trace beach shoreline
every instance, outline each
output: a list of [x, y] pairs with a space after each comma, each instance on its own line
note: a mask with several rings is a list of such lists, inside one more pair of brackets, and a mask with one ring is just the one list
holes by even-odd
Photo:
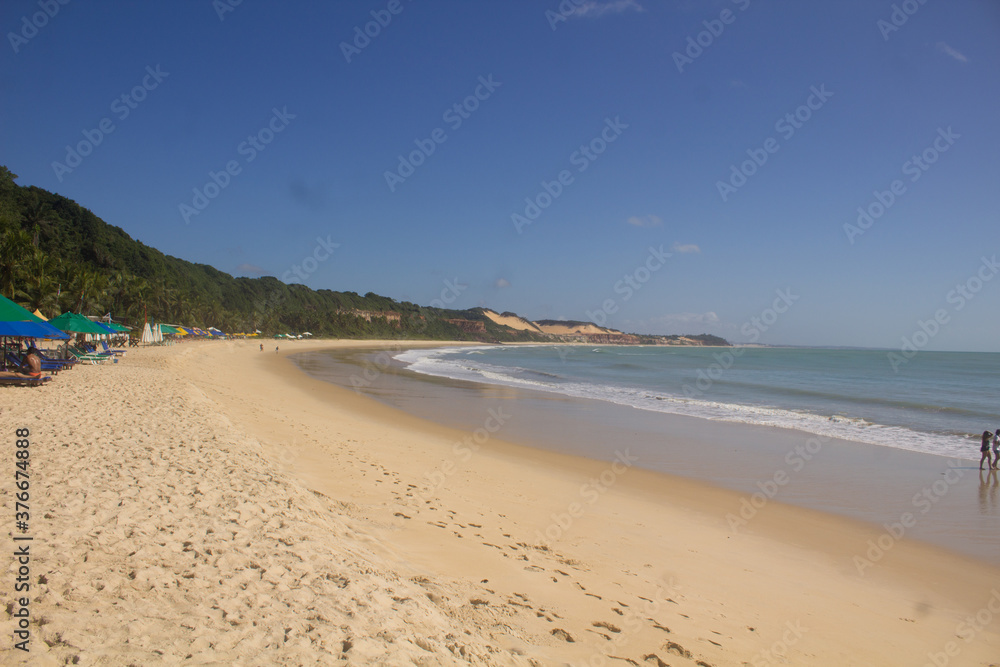
[[[646, 664], [858, 664], [924, 664], [957, 641], [962, 664], [989, 665], [1000, 644], [997, 627], [986, 624], [965, 642], [961, 624], [991, 604], [998, 568], [902, 538], [859, 575], [853, 561], [880, 532], [859, 522], [772, 502], [745, 531], [732, 532], [724, 515], [741, 494], [634, 468], [627, 450], [615, 461], [596, 461], [504, 442], [492, 431], [504, 414], [483, 414], [483, 442], [468, 441], [470, 433], [434, 424], [304, 374], [286, 356], [310, 350], [399, 344], [395, 341], [281, 341], [279, 354], [258, 351], [256, 341], [187, 343], [131, 353], [115, 368], [89, 367], [62, 374], [47, 388], [2, 396], [5, 418], [33, 424], [40, 472], [49, 477], [35, 501], [56, 510], [38, 524], [39, 572], [49, 572], [33, 604], [52, 665], [78, 654], [82, 664], [110, 660], [196, 656], [222, 662], [346, 660], [347, 664], [605, 664], [612, 656]], [[248, 604], [229, 607], [223, 599], [248, 597], [285, 610], [279, 614]], [[160, 505], [160, 519], [152, 520], [129, 503]], [[149, 601], [168, 603], [169, 613], [156, 616]], [[4, 480], [4, 504], [11, 505], [11, 482]], [[269, 628], [255, 644], [250, 638], [257, 626]], [[87, 407], [104, 400], [98, 419]], [[438, 480], [429, 493], [419, 485]]]
[[[525, 446], [600, 460], [612, 460], [616, 447], [625, 443], [636, 459], [635, 467], [701, 482], [741, 494], [725, 512], [735, 529], [743, 529], [774, 501], [854, 519], [879, 527], [912, 513], [915, 519], [905, 535], [1000, 567], [1000, 486], [996, 477], [977, 475], [972, 459], [960, 459], [833, 438], [788, 428], [734, 423], [651, 411], [531, 389], [452, 379], [413, 372], [387, 354], [356, 346], [328, 353], [292, 355], [297, 366], [314, 377], [346, 387], [413, 415], [470, 433], [479, 427], [480, 412], [501, 407], [512, 415], [499, 434], [501, 439]], [[404, 347], [391, 346], [393, 356]]]

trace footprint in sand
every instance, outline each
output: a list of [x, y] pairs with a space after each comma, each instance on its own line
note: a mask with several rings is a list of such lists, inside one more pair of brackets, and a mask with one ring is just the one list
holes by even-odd
[[671, 630], [667, 627], [661, 625], [652, 618], [647, 618], [647, 620], [651, 622], [652, 627], [661, 630], [670, 634]]
[[570, 643], [575, 643], [575, 639], [567, 632], [560, 628], [556, 628], [551, 631], [551, 634], [557, 638]]
[[610, 623], [602, 621], [597, 622], [592, 622], [592, 627], [599, 627], [604, 628], [614, 633], [620, 633], [622, 629]]
[[687, 650], [677, 643], [668, 641], [664, 646], [665, 650], [669, 653], [673, 653], [679, 656], [689, 659], [693, 657], [690, 651]]

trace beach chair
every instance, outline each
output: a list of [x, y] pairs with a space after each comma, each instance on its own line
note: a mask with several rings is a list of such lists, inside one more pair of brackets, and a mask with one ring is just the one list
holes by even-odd
[[52, 380], [51, 376], [47, 376], [36, 378], [0, 371], [0, 386], [40, 386]]
[[108, 356], [114, 356], [112, 352], [104, 352], [98, 351], [94, 345], [85, 343], [81, 346], [77, 347], [86, 354], [110, 357]]
[[105, 341], [101, 341], [101, 345], [103, 348], [104, 352], [118, 356], [124, 356], [127, 352], [124, 350], [112, 350]]
[[68, 368], [73, 366], [79, 363], [75, 358], [66, 358], [50, 357], [46, 355], [39, 351], [39, 355], [43, 362], [46, 361], [63, 364]]
[[[42, 371], [51, 371], [57, 373], [65, 367], [63, 364], [45, 360], [40, 358]], [[13, 364], [18, 367], [23, 367], [25, 364], [23, 355], [22, 357], [12, 352], [8, 352], [6, 355], [7, 362]]]
[[98, 351], [94, 345], [90, 344], [77, 345], [76, 348], [77, 350], [82, 352], [82, 353], [94, 356], [109, 357], [115, 356], [111, 353], [107, 352]]
[[105, 356], [93, 355], [81, 352], [75, 348], [72, 347], [68, 348], [70, 354], [81, 363], [90, 364], [103, 364], [109, 357]]

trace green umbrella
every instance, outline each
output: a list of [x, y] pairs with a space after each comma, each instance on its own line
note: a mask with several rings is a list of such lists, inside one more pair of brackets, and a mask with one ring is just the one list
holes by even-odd
[[132, 330], [131, 329], [117, 323], [111, 322], [105, 325], [115, 330], [122, 333], [126, 333]]
[[99, 327], [94, 322], [83, 316], [75, 313], [67, 312], [49, 321], [49, 324], [63, 331], [70, 333], [79, 333], [103, 335], [108, 335], [107, 331]]
[[0, 295], [0, 322], [44, 322], [44, 320], [36, 316], [28, 310], [2, 295]]

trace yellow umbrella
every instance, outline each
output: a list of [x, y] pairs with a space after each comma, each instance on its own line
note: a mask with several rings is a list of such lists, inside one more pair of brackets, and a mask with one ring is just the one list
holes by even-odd
[[37, 317], [38, 317], [44, 321], [48, 321], [48, 317], [47, 319], [38, 309], [36, 309], [33, 314]]

